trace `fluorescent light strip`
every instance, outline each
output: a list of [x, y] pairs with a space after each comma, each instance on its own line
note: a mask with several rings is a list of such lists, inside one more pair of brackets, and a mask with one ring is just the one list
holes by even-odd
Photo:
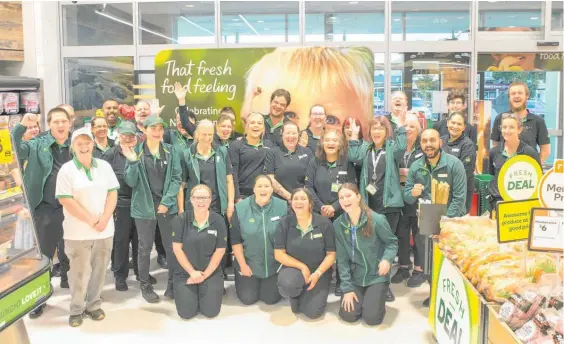
[[257, 36], [261, 36], [259, 32], [249, 23], [243, 15], [240, 14], [238, 15], [245, 23]]
[[212, 32], [199, 25], [192, 21], [188, 19], [184, 16], [179, 17], [181, 18], [187, 22], [188, 23], [203, 31], [215, 36], [216, 35]]
[[[124, 20], [105, 13], [98, 10], [95, 10], [95, 14], [96, 13], [107, 18], [123, 24], [128, 26], [133, 27], [133, 24]], [[172, 41], [177, 44], [179, 42], [175, 39], [159, 33], [145, 28], [141, 26], [139, 26], [140, 31], [141, 30], [152, 34]]]

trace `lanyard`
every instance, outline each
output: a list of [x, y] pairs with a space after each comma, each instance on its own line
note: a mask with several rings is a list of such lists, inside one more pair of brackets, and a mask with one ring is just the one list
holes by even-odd
[[384, 152], [384, 150], [383, 149], [379, 149], [377, 157], [374, 151], [373, 149], [372, 152], [373, 170], [372, 180], [375, 181], [377, 178], [376, 173], [376, 169], [381, 156]]
[[350, 231], [351, 235], [351, 239], [352, 253], [352, 266], [354, 266], [355, 262], [355, 255], [356, 237], [357, 226], [352, 226], [352, 223], [351, 225]]
[[404, 166], [405, 168], [409, 168], [409, 165], [408, 165], [411, 158], [411, 157], [415, 151], [415, 149], [414, 149], [410, 152], [406, 152], [404, 155]]

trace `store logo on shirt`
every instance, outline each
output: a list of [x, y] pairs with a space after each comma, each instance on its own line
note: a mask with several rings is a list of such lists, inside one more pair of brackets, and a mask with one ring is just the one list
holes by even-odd
[[255, 222], [254, 218], [253, 218], [249, 219], [250, 224], [251, 223], [254, 223]]

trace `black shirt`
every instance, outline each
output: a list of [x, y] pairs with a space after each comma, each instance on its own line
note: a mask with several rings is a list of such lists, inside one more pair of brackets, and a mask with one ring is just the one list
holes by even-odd
[[70, 140], [67, 140], [62, 146], [55, 142], [50, 146], [51, 154], [53, 158], [53, 163], [51, 172], [47, 178], [44, 185], [43, 196], [42, 201], [49, 204], [55, 208], [60, 208], [61, 205], [55, 196], [56, 185], [57, 177], [59, 171], [63, 164], [73, 159], [72, 158], [72, 154], [70, 150]]
[[102, 159], [108, 162], [111, 166], [118, 180], [120, 187], [118, 190], [118, 196], [117, 207], [131, 207], [132, 189], [124, 180], [125, 174], [125, 167], [127, 163], [127, 159], [126, 158], [121, 151], [121, 146], [116, 146], [106, 151], [102, 156]]
[[282, 129], [284, 123], [285, 123], [291, 120], [288, 117], [284, 115], [283, 119], [277, 125], [273, 126], [271, 123], [270, 116], [266, 115], [264, 118], [265, 133], [264, 138], [269, 140], [277, 146], [282, 148], [283, 144], [281, 134]]
[[[550, 140], [548, 134], [548, 130], [544, 120], [541, 116], [531, 113], [527, 108], [527, 115], [524, 119], [523, 124], [523, 130], [520, 135], [520, 140], [536, 150], [538, 150], [537, 146], [540, 146], [550, 144]], [[501, 119], [503, 115], [502, 113], [495, 118], [491, 135], [491, 140], [500, 142], [504, 140], [501, 135]]]
[[445, 136], [441, 138], [442, 142], [442, 147], [443, 151], [456, 157], [462, 162], [465, 168], [467, 179], [473, 180], [476, 161], [476, 157], [477, 153], [475, 148], [475, 144], [463, 133], [460, 137], [453, 141], [450, 141], [450, 135]]
[[305, 131], [306, 135], [307, 133], [308, 139], [307, 148], [309, 148], [312, 152], [314, 154], [316, 153], [317, 147], [320, 137], [313, 134], [309, 128], [308, 127]]
[[322, 205], [332, 205], [335, 210], [335, 218], [339, 216], [341, 209], [338, 199], [338, 191], [336, 188], [345, 183], [352, 183], [356, 184], [356, 172], [352, 164], [348, 163], [346, 158], [344, 157], [331, 164], [326, 161], [321, 161], [316, 157], [310, 160], [308, 167], [306, 179], [306, 186], [312, 194], [314, 206], [313, 212], [320, 213]]
[[94, 144], [94, 149], [93, 156], [96, 158], [102, 159], [103, 154], [110, 149], [115, 146], [115, 141], [111, 139], [108, 138], [107, 147], [109, 147], [105, 151], [95, 143]]
[[[477, 143], [477, 131], [476, 127], [472, 124], [468, 123], [466, 123], [464, 134], [476, 145]], [[445, 136], [449, 136], [451, 134], [449, 134], [447, 122], [448, 122], [448, 118], [446, 118], [432, 126], [434, 127], [433, 128], [437, 130], [440, 134], [441, 137]]]
[[[510, 157], [506, 154], [505, 149], [503, 143], [490, 150], [489, 155], [489, 159], [490, 163], [489, 168], [489, 174], [493, 175], [493, 178], [489, 184], [488, 189], [489, 193], [493, 198], [498, 200], [501, 199], [500, 193], [498, 187], [498, 181], [499, 173], [502, 167], [505, 163]], [[540, 157], [538, 152], [521, 140], [515, 155], [526, 155], [531, 157], [537, 161], [540, 166]]]
[[282, 219], [276, 233], [275, 242], [275, 249], [285, 249], [287, 254], [308, 266], [311, 272], [315, 272], [326, 256], [327, 252], [336, 252], [334, 230], [331, 221], [327, 218], [317, 214], [312, 214], [312, 221], [311, 226], [307, 231], [303, 231], [297, 228], [297, 220], [295, 214], [291, 214]]
[[289, 153], [285, 146], [279, 147], [275, 147], [272, 151], [275, 158], [266, 162], [267, 174], [275, 174], [275, 179], [290, 193], [297, 188], [304, 187], [307, 168], [309, 161], [313, 156], [313, 154], [309, 149], [298, 145], [293, 153]]
[[[424, 154], [421, 149], [418, 143], [419, 139], [415, 142], [410, 152], [406, 150], [403, 157], [401, 161], [400, 168], [410, 168], [413, 163], [414, 162], [422, 157], [424, 160]], [[416, 201], [414, 204], [408, 204], [406, 201], [401, 214], [407, 216], [417, 216], [417, 211], [418, 205]], [[403, 184], [402, 187], [403, 190]]]
[[[212, 212], [209, 213], [207, 224], [200, 228], [196, 227], [193, 211], [187, 211], [174, 219], [173, 223], [172, 242], [183, 244], [182, 249], [191, 264], [196, 271], [204, 271], [209, 264], [212, 256], [216, 249], [226, 248], [227, 242], [227, 230], [224, 218], [219, 214]], [[178, 270], [175, 274], [187, 276], [189, 275], [178, 263]], [[213, 274], [217, 273], [221, 269], [216, 269]]]
[[235, 187], [235, 198], [247, 197], [253, 194], [253, 189], [255, 178], [259, 175], [266, 173], [266, 161], [273, 158], [272, 150], [275, 146], [270, 140], [264, 140], [255, 147], [247, 143], [247, 139], [232, 141], [229, 147], [229, 153], [233, 169], [233, 176]]
[[162, 199], [165, 179], [167, 168], [167, 162], [163, 146], [159, 144], [159, 152], [158, 156], [154, 156], [150, 151], [146, 143], [144, 143], [143, 146], [144, 152], [143, 157], [150, 188], [155, 206], [157, 208]]

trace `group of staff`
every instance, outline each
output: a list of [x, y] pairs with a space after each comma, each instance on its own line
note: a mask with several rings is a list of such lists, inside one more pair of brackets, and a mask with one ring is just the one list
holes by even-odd
[[[143, 298], [152, 304], [161, 300], [152, 287], [157, 282], [149, 273], [150, 257], [156, 233], [160, 232], [169, 273], [165, 296], [174, 299], [179, 316], [187, 320], [199, 314], [212, 318], [219, 314], [224, 293], [222, 267], [233, 258], [236, 295], [245, 306], [261, 301], [269, 305], [288, 297], [292, 311], [313, 319], [324, 315], [333, 275], [336, 267], [336, 294], [341, 296], [340, 318], [351, 323], [361, 318], [369, 325], [381, 324], [385, 315], [385, 303], [395, 300], [389, 284], [406, 282], [409, 287], [420, 287], [428, 278], [423, 272], [423, 240], [417, 231], [417, 200], [429, 200], [432, 182], [449, 184], [446, 216], [458, 217], [469, 213], [476, 153], [463, 109], [466, 98], [456, 94], [449, 97], [449, 112], [443, 137], [435, 128], [422, 131], [418, 117], [407, 110], [407, 98], [401, 91], [393, 94], [391, 115], [373, 118], [364, 130], [353, 117], [346, 121], [341, 131], [325, 127], [325, 108], [321, 104], [311, 107], [309, 127], [302, 132], [286, 113], [292, 98], [287, 90], [276, 90], [271, 96], [270, 114], [241, 113], [246, 135], [237, 138], [233, 131], [235, 115], [231, 108], [225, 108], [215, 124], [207, 120], [197, 121], [185, 105], [186, 91], [177, 83], [174, 90], [180, 104], [175, 128], [168, 128], [159, 115], [160, 109], [140, 101], [136, 106], [136, 124], [118, 118], [116, 102], [111, 100], [103, 104], [104, 117], [95, 118], [90, 127], [69, 132], [75, 115], [60, 105], [47, 113], [48, 132], [35, 138], [26, 138], [26, 130], [38, 125], [35, 115], [26, 115], [12, 132], [20, 159], [25, 160], [24, 182], [43, 254], [52, 259], [56, 250], [66, 251], [71, 268], [62, 270], [71, 290], [70, 326], [80, 326], [85, 316], [101, 321], [104, 317], [100, 297], [106, 268], [111, 259], [116, 291], [127, 290], [129, 247], [133, 247], [133, 268], [138, 276]], [[502, 143], [490, 152], [491, 171], [496, 179], [502, 164], [514, 154], [528, 154], [540, 160], [535, 150], [520, 140], [524, 123], [542, 123], [527, 111], [525, 122], [513, 104], [527, 99], [514, 91], [524, 84], [514, 84], [509, 88], [512, 112], [500, 116]], [[389, 273], [397, 255], [400, 267], [392, 278]], [[414, 265], [410, 258], [410, 236], [414, 236]], [[490, 186], [492, 200], [500, 200], [494, 186]], [[42, 314], [43, 305], [30, 313], [33, 318]]]

